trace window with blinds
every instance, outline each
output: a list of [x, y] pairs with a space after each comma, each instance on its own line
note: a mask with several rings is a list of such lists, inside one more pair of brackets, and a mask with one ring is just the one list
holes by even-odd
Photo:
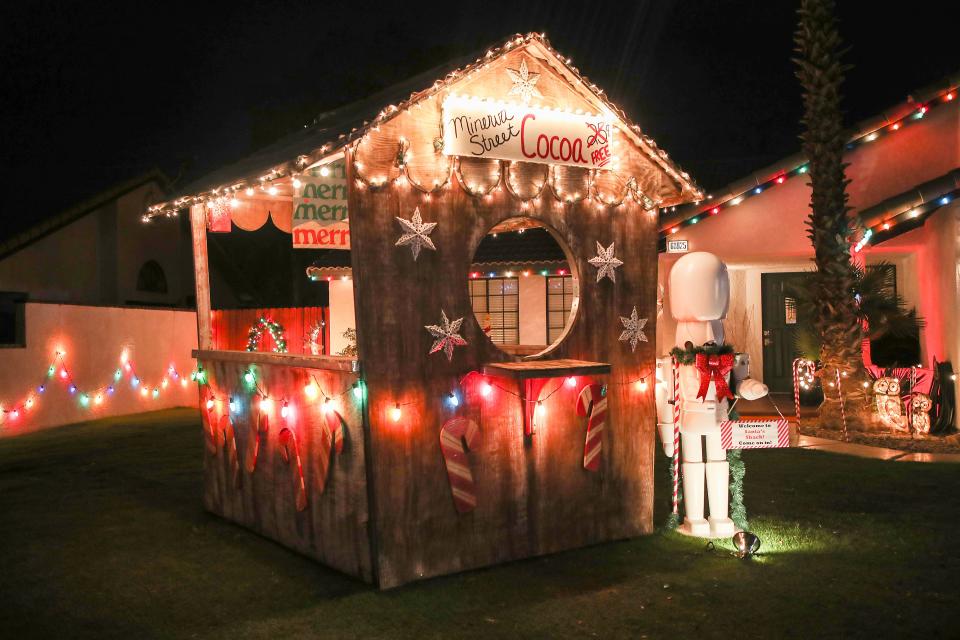
[[519, 278], [480, 278], [468, 281], [473, 311], [479, 324], [495, 344], [519, 344]]
[[546, 276], [547, 324], [547, 340], [550, 345], [559, 338], [565, 327], [571, 311], [575, 288], [573, 276], [569, 275], [562, 276]]

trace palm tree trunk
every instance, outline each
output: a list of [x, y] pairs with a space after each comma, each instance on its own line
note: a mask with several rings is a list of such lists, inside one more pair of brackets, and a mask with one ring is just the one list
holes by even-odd
[[814, 324], [821, 339], [821, 378], [826, 397], [820, 411], [820, 422], [823, 427], [837, 427], [844, 423], [851, 428], [863, 428], [871, 421], [864, 382], [866, 378], [862, 365], [861, 344], [863, 333], [854, 296], [855, 274], [851, 259], [851, 229], [848, 213], [847, 181], [843, 159], [845, 140], [840, 106], [842, 81], [849, 67], [839, 60], [843, 52], [832, 0], [802, 0], [795, 40], [799, 56], [795, 60], [799, 67], [797, 74], [803, 89], [802, 148], [809, 160], [809, 174], [812, 191], [811, 212], [807, 221], [817, 272], [812, 275], [817, 304]]

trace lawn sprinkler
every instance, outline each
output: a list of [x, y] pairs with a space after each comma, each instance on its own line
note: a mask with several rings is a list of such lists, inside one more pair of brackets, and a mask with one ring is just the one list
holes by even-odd
[[737, 550], [737, 556], [742, 559], [753, 556], [760, 547], [761, 542], [758, 536], [751, 532], [747, 531], [739, 531], [732, 536], [732, 541]]

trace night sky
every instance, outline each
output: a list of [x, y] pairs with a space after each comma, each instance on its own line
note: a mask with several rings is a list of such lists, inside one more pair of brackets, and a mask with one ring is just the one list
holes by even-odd
[[[139, 2], [24, 2], [7, 4], [0, 22], [0, 127], [4, 194], [1, 238], [113, 185], [157, 166], [181, 185], [308, 122], [315, 114], [359, 98], [459, 56], [503, 41], [515, 32], [545, 31], [553, 46], [596, 83], [706, 189], [715, 189], [798, 149], [799, 90], [791, 60], [796, 1], [637, 0], [625, 3], [534, 1], [417, 3], [326, 2], [168, 3], [162, 8]], [[845, 59], [853, 65], [844, 91], [848, 125], [872, 115], [922, 87], [960, 69], [955, 17], [935, 3], [907, 3], [892, 11], [875, 2], [841, 2], [841, 30], [851, 49]]]

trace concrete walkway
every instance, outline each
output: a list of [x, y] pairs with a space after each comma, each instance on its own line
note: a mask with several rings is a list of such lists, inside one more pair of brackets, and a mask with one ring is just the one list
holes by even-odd
[[796, 447], [866, 458], [905, 462], [948, 463], [960, 463], [960, 453], [930, 453], [908, 452], [900, 450], [853, 443], [847, 443], [829, 439], [810, 436], [800, 435]]

